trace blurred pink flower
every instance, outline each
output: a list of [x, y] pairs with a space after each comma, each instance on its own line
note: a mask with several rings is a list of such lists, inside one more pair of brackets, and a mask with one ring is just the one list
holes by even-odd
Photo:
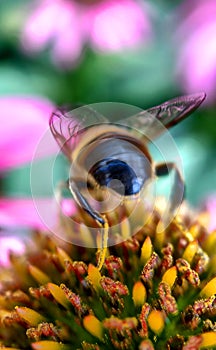
[[216, 195], [212, 195], [206, 200], [205, 207], [210, 216], [209, 230], [212, 231], [212, 230], [216, 230]]
[[[7, 97], [0, 97], [0, 120], [1, 124], [0, 135], [0, 147], [2, 155], [0, 159], [0, 171], [4, 171], [31, 161], [36, 148], [37, 144], [45, 131], [49, 130], [49, 125], [48, 123], [50, 115], [55, 108], [51, 102], [45, 99], [33, 97], [5, 96]], [[45, 156], [53, 152], [53, 142], [50, 148], [44, 149], [44, 153], [40, 156]], [[54, 139], [50, 136], [50, 142]]]
[[95, 50], [104, 51], [117, 51], [136, 46], [144, 42], [149, 38], [150, 30], [150, 23], [146, 13], [139, 3], [133, 0], [115, 0], [91, 1], [91, 4], [86, 1], [64, 0], [38, 0], [25, 25], [22, 35], [22, 42], [24, 49], [28, 52], [38, 52], [50, 45], [52, 46], [52, 57], [55, 63], [64, 67], [68, 67], [78, 59], [81, 55], [84, 44], [88, 41]]
[[[52, 111], [55, 107], [51, 102], [45, 99], [36, 97], [23, 97], [14, 96], [10, 97], [0, 97], [0, 120], [1, 124], [0, 133], [0, 152], [1, 150], [0, 167], [1, 177], [7, 176], [6, 172], [10, 169], [31, 161], [39, 141], [43, 134], [48, 130], [48, 121]], [[32, 199], [4, 198], [0, 196], [0, 227], [20, 226], [33, 227], [35, 228], [44, 226], [34, 206]], [[53, 141], [53, 136], [48, 137], [47, 146], [40, 155], [41, 157], [51, 155], [56, 150], [56, 145]]]
[[25, 248], [24, 242], [23, 242], [18, 238], [14, 236], [0, 236], [0, 267], [1, 265], [5, 266], [9, 265], [9, 258], [10, 252], [21, 254], [24, 252]]
[[[48, 120], [51, 113], [55, 107], [51, 102], [45, 99], [36, 97], [31, 97], [8, 96], [0, 98], [0, 120], [1, 124], [0, 133], [0, 149], [1, 153], [0, 164], [1, 177], [7, 176], [7, 171], [15, 167], [20, 166], [27, 162], [31, 161], [39, 141], [43, 134], [48, 130]], [[28, 198], [10, 198], [0, 197], [0, 231], [0, 259], [0, 265], [7, 265], [9, 261], [9, 255], [10, 251], [21, 254], [24, 250], [24, 244], [20, 238], [14, 235], [8, 235], [6, 230], [19, 227], [36, 228], [44, 228], [44, 225], [36, 210], [32, 199]], [[51, 135], [47, 139], [47, 145], [40, 156], [44, 156], [51, 155], [56, 148]], [[49, 206], [49, 199], [41, 199], [41, 204], [44, 208], [44, 210], [48, 210]]]
[[[47, 228], [38, 212], [32, 199], [30, 198], [0, 197], [0, 226], [7, 228], [14, 228], [18, 227], [25, 228], [42, 229]], [[40, 213], [43, 209], [44, 215], [48, 215], [50, 211], [51, 199], [47, 198], [37, 198], [37, 203], [40, 207]]]
[[178, 68], [178, 74], [181, 80], [185, 90], [189, 93], [196, 91], [205, 91], [207, 94], [207, 99], [210, 101], [215, 100], [216, 86], [216, 7], [216, 0], [185, 0], [179, 12], [181, 21], [180, 28], [177, 35], [177, 42], [179, 43], [180, 49]]

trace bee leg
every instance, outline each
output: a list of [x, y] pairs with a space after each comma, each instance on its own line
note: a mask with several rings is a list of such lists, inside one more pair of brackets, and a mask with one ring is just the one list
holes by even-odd
[[68, 186], [75, 200], [80, 206], [82, 208], [97, 222], [102, 229], [102, 237], [100, 241], [100, 247], [98, 247], [99, 252], [98, 267], [99, 271], [102, 267], [105, 259], [107, 248], [108, 234], [109, 230], [109, 226], [107, 220], [105, 216], [93, 210], [89, 203], [88, 202], [85, 198], [80, 192], [76, 184], [73, 180], [70, 179], [69, 183], [68, 181]]
[[75, 200], [79, 205], [79, 206], [87, 212], [100, 226], [104, 226], [105, 222], [105, 221], [102, 215], [92, 209], [88, 202], [85, 198], [80, 192], [76, 184], [73, 180], [70, 179], [68, 186]]
[[175, 211], [178, 207], [184, 198], [185, 188], [184, 181], [178, 168], [175, 163], [171, 162], [167, 163], [161, 163], [157, 164], [155, 168], [155, 172], [157, 176], [164, 176], [169, 175], [170, 171], [175, 171], [175, 177], [173, 187], [171, 193], [172, 193], [171, 198], [170, 212], [175, 212]]

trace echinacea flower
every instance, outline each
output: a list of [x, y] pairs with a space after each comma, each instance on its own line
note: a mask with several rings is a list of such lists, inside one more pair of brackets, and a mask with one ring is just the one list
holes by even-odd
[[150, 22], [146, 13], [139, 3], [133, 0], [122, 0], [118, 1], [114, 0], [83, 1], [67, 0], [39, 0], [36, 4], [25, 25], [22, 36], [22, 44], [24, 49], [30, 53], [38, 52], [46, 48], [50, 45], [52, 48], [52, 57], [55, 63], [63, 67], [69, 67], [80, 58], [84, 46], [87, 42], [96, 50], [103, 51], [118, 51], [136, 46], [148, 40], [150, 32]]
[[216, 83], [216, 43], [215, 39], [216, 33], [216, 2], [213, 0], [186, 0], [181, 6], [177, 14], [180, 19], [180, 24], [176, 40], [180, 49], [179, 53], [178, 72], [181, 81], [186, 92], [192, 93], [193, 91], [202, 90], [206, 91], [209, 101], [215, 101]]
[[[99, 350], [116, 349], [150, 349], [188, 350], [213, 349], [216, 345], [215, 321], [216, 307], [215, 249], [216, 231], [209, 232], [201, 225], [199, 216], [178, 214], [172, 221], [167, 228], [162, 231], [158, 229], [163, 223], [158, 211], [154, 212], [150, 220], [141, 227], [131, 227], [130, 218], [126, 219], [121, 207], [121, 213], [116, 213], [119, 220], [125, 220], [121, 232], [115, 234], [118, 243], [118, 235], [126, 235], [131, 229], [133, 234], [123, 242], [109, 248], [101, 271], [96, 267], [98, 255], [95, 250], [77, 246], [61, 241], [42, 232], [36, 233], [33, 238], [34, 244], [26, 245], [26, 253], [21, 256], [11, 256], [11, 268], [0, 269], [1, 282], [0, 305], [0, 338], [2, 348], [54, 350], [69, 349]], [[84, 213], [79, 209], [75, 221], [82, 222]], [[142, 216], [142, 203], [140, 207], [138, 221]], [[107, 216], [108, 220], [112, 225], [112, 217]], [[72, 223], [71, 230], [76, 230]]]
[[[0, 165], [0, 170], [1, 174], [0, 179], [7, 176], [7, 171], [31, 162], [33, 156], [39, 140], [47, 129], [48, 119], [55, 106], [49, 101], [45, 99], [37, 97], [11, 96], [0, 97], [0, 118], [1, 122], [0, 135], [0, 148], [1, 152]], [[0, 197], [0, 263], [6, 264], [9, 250], [22, 251], [22, 244], [18, 237], [8, 235], [8, 229], [20, 227], [39, 228], [44, 226], [38, 215], [31, 198]], [[51, 155], [55, 148], [55, 145], [50, 137], [50, 141], [47, 145], [47, 148], [44, 148], [42, 156], [46, 156]], [[46, 199], [41, 199], [45, 207], [46, 203]]]

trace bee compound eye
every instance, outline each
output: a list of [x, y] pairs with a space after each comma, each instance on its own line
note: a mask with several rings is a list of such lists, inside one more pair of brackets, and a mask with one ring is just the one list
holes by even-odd
[[93, 177], [96, 181], [99, 186], [106, 187], [114, 191], [118, 194], [124, 196], [130, 196], [139, 193], [143, 185], [143, 177], [138, 177], [134, 169], [130, 165], [123, 161], [119, 159], [110, 158], [106, 158], [98, 162], [91, 168], [89, 172]]

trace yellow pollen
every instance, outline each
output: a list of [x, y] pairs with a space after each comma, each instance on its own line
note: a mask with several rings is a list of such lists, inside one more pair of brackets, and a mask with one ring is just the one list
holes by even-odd
[[68, 308], [69, 303], [62, 289], [57, 285], [52, 283], [48, 283], [47, 287], [54, 298], [57, 302], [66, 308]]
[[50, 282], [50, 278], [43, 272], [38, 268], [32, 265], [29, 265], [29, 271], [32, 277], [40, 284], [42, 284], [42, 285], [47, 283]]
[[36, 326], [40, 323], [45, 321], [46, 320], [42, 315], [35, 311], [29, 308], [25, 307], [15, 307], [15, 309], [18, 315], [24, 320], [32, 326]]
[[31, 347], [35, 350], [69, 350], [70, 348], [70, 347], [64, 344], [58, 342], [46, 340], [42, 341], [39, 341], [32, 344], [31, 343]]
[[209, 281], [204, 287], [201, 291], [200, 294], [201, 297], [206, 297], [206, 298], [210, 297], [215, 294], [216, 294], [216, 277], [215, 277]]
[[194, 241], [190, 242], [186, 248], [182, 257], [187, 261], [191, 264], [195, 255], [196, 254], [199, 247], [198, 243], [195, 239]]
[[177, 270], [176, 266], [172, 266], [174, 267], [169, 268], [164, 274], [162, 278], [162, 281], [167, 283], [168, 284], [170, 288], [172, 288], [174, 284], [177, 277]]
[[101, 285], [100, 282], [101, 278], [101, 274], [98, 267], [93, 266], [95, 265], [89, 264], [88, 269], [88, 279], [91, 284], [92, 284], [95, 289], [96, 290], [97, 290], [101, 289]]
[[91, 334], [96, 337], [100, 339], [102, 339], [103, 335], [103, 328], [101, 322], [93, 315], [87, 315], [89, 316], [85, 316], [83, 320], [83, 325], [86, 330]]
[[145, 303], [147, 295], [145, 287], [141, 281], [137, 281], [134, 285], [133, 287], [132, 296], [135, 306], [141, 306]]
[[157, 310], [152, 310], [148, 317], [148, 322], [149, 326], [153, 332], [159, 335], [163, 330], [165, 324], [164, 315], [161, 311]]
[[152, 243], [150, 237], [148, 236], [145, 240], [142, 246], [141, 251], [141, 262], [144, 264], [148, 261], [152, 254]]
[[202, 338], [201, 348], [204, 348], [216, 346], [216, 333], [212, 331], [211, 331], [209, 332], [208, 332], [201, 334]]

